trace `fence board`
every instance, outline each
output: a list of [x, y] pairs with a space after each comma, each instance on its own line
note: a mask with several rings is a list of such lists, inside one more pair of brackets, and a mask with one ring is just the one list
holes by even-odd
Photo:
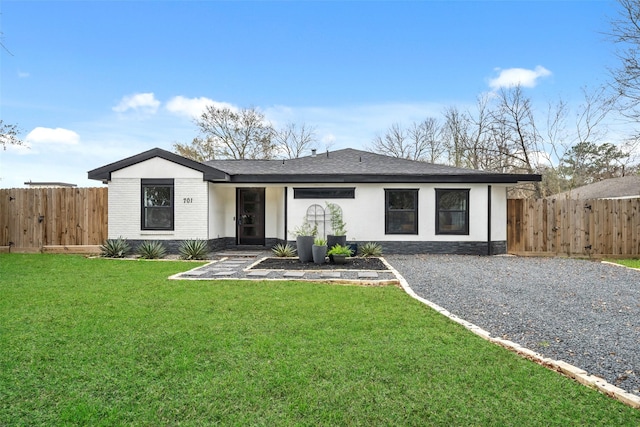
[[635, 257], [640, 257], [640, 198], [635, 199], [609, 199], [575, 200], [570, 199], [540, 200], [531, 199], [527, 200], [513, 199], [507, 202], [507, 248], [510, 253], [522, 254], [526, 253], [551, 254], [566, 256], [592, 256], [599, 257], [609, 255]]
[[57, 246], [100, 245], [107, 239], [108, 199], [108, 188], [32, 188], [28, 189], [0, 189], [0, 246], [7, 246], [24, 251], [37, 251], [46, 246]]

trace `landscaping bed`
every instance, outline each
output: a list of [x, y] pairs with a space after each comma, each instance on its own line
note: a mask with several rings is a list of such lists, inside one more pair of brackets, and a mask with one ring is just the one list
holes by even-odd
[[388, 270], [387, 265], [378, 258], [370, 257], [365, 258], [361, 257], [356, 257], [348, 258], [345, 264], [334, 264], [329, 262], [322, 264], [316, 264], [312, 262], [303, 263], [297, 258], [287, 258], [274, 257], [264, 259], [252, 267], [252, 269], [271, 269], [294, 270]]

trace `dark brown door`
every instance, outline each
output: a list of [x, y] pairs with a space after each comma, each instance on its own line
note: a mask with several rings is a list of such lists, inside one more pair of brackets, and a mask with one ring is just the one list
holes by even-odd
[[265, 245], [265, 201], [265, 188], [237, 188], [237, 214], [236, 218], [237, 226], [237, 243], [240, 245]]

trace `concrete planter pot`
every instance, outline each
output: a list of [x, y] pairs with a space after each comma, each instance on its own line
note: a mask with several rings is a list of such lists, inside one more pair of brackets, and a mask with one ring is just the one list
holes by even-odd
[[314, 240], [314, 236], [299, 236], [296, 238], [296, 242], [298, 257], [301, 262], [309, 262], [313, 261], [313, 257], [312, 250]]
[[316, 264], [324, 264], [326, 260], [325, 261], [327, 250], [327, 246], [323, 245], [313, 245], [312, 248], [312, 252], [313, 262]]

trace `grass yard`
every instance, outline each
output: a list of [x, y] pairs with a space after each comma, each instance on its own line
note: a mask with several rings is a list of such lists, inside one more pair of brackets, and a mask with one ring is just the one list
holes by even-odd
[[607, 260], [607, 261], [615, 263], [629, 267], [634, 268], [640, 269], [640, 259], [614, 259], [610, 260]]
[[392, 287], [373, 288], [292, 282], [215, 281], [170, 281], [165, 278], [195, 265], [177, 262], [120, 261], [65, 255], [40, 255], [0, 254], [0, 425], [305, 425], [466, 425], [558, 425], [640, 425], [640, 412], [488, 343]]

